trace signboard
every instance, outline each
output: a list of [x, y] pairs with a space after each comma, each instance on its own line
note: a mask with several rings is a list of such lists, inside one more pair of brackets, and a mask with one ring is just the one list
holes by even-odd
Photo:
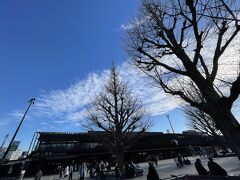
[[16, 151], [20, 143], [20, 141], [13, 141], [13, 142], [10, 147], [10, 151]]

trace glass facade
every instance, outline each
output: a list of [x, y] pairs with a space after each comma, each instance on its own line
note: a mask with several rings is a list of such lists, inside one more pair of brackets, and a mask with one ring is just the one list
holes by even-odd
[[[36, 157], [37, 156], [45, 156], [47, 153], [47, 156], [51, 156], [63, 154], [69, 155], [72, 154], [87, 154], [110, 153], [110, 151], [105, 147], [101, 141], [101, 137], [105, 137], [108, 135], [103, 132], [77, 133], [57, 133], [40, 132], [36, 139], [37, 142], [31, 154]], [[164, 151], [167, 149], [179, 149], [187, 147], [190, 145], [195, 146], [211, 146], [214, 142], [211, 137], [200, 135], [178, 134], [165, 134], [158, 132], [146, 132], [139, 136], [134, 140], [130, 142], [128, 146], [125, 148], [126, 152], [136, 152], [159, 151]]]

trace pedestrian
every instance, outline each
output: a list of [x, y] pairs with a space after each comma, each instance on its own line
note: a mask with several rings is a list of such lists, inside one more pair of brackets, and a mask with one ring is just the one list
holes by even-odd
[[174, 161], [176, 164], [177, 168], [181, 168], [180, 163], [179, 165], [178, 159], [176, 154], [174, 154]]
[[79, 168], [79, 180], [84, 180], [84, 175], [85, 173], [84, 168], [85, 170], [84, 165], [83, 163], [82, 163], [80, 163]]
[[84, 176], [88, 175], [87, 174], [87, 163], [85, 161], [83, 164], [84, 172]]
[[226, 171], [226, 170], [223, 169], [220, 165], [213, 161], [213, 158], [209, 157], [208, 167], [210, 171], [211, 175], [228, 176], [226, 175], [228, 175]]
[[149, 165], [147, 177], [147, 180], [159, 180], [159, 176], [156, 169], [151, 161], [149, 161]]
[[100, 169], [98, 164], [96, 164], [94, 173], [93, 174], [97, 177], [95, 178], [100, 179]]
[[183, 166], [183, 158], [181, 154], [179, 152], [177, 155], [177, 159], [181, 167]]
[[[26, 165], [23, 161], [20, 168], [20, 173], [19, 180], [22, 180], [24, 177], [26, 170]], [[10, 168], [10, 171], [12, 171], [12, 168]], [[12, 167], [12, 166], [11, 165], [11, 167]]]
[[91, 178], [94, 177], [93, 167], [93, 163], [92, 162], [88, 164], [88, 167], [89, 175]]
[[64, 172], [65, 175], [63, 176], [66, 177], [69, 175], [69, 168], [70, 167], [66, 166]]
[[208, 172], [207, 171], [203, 166], [200, 159], [198, 158], [197, 158], [195, 163], [195, 167], [199, 175], [208, 175]]
[[100, 173], [100, 179], [104, 179], [104, 177], [105, 167], [106, 167], [104, 162], [102, 160], [99, 165]]
[[73, 170], [73, 165], [71, 165], [69, 169], [69, 180], [72, 180]]
[[59, 165], [61, 166], [58, 166], [59, 175], [59, 179], [62, 178], [63, 174], [64, 174], [64, 170], [63, 166]]
[[22, 180], [24, 177], [24, 173], [25, 175], [26, 170], [21, 170], [19, 178], [19, 180]]
[[129, 178], [131, 177], [130, 166], [130, 164], [126, 162], [124, 166], [125, 166], [126, 177]]
[[41, 180], [42, 175], [42, 171], [40, 169], [35, 175], [34, 180]]
[[182, 155], [179, 153], [178, 152], [177, 158], [179, 163], [182, 168], [183, 166], [183, 162]]
[[153, 160], [156, 166], [158, 165], [158, 158], [159, 157], [155, 156], [154, 155]]
[[106, 161], [105, 166], [106, 166], [106, 170], [109, 171], [111, 171], [111, 167], [109, 163], [107, 162], [109, 161]]
[[118, 165], [118, 163], [116, 163], [115, 168], [115, 178], [116, 180], [120, 180], [120, 169]]

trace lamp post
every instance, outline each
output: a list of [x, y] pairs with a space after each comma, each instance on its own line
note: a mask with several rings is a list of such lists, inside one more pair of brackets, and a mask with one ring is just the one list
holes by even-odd
[[34, 104], [35, 98], [33, 98], [28, 101], [29, 104], [20, 122], [17, 129], [16, 130], [12, 139], [11, 138], [11, 142], [9, 144], [7, 149], [5, 153], [4, 152], [3, 161], [5, 159], [8, 153], [15, 138], [18, 132], [18, 130], [19, 130], [22, 123], [31, 105]]
[[175, 139], [172, 139], [173, 143], [177, 144], [175, 145], [178, 146], [178, 142], [177, 137], [175, 134], [172, 124], [169, 117], [169, 114], [166, 115], [166, 116], [168, 120], [171, 127], [173, 134], [173, 138]]
[[171, 122], [169, 116], [169, 114], [167, 114], [166, 117], [167, 117], [172, 130], [173, 134], [175, 133]]

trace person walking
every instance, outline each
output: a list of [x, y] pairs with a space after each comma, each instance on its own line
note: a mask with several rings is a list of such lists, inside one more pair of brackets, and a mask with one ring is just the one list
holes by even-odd
[[69, 174], [69, 168], [70, 167], [66, 166], [64, 172], [65, 173], [64, 177], [67, 177]]
[[197, 158], [195, 163], [195, 167], [199, 175], [208, 175], [209, 173], [207, 171], [203, 166], [200, 159], [198, 158]]
[[100, 173], [100, 179], [104, 179], [105, 177], [104, 178], [105, 169], [106, 167], [104, 162], [102, 160], [99, 165]]
[[92, 162], [88, 164], [88, 169], [90, 178], [94, 177], [93, 167], [93, 163]]
[[120, 180], [120, 169], [118, 165], [118, 163], [116, 163], [115, 168], [115, 178], [116, 180]]
[[84, 164], [82, 163], [80, 163], [79, 170], [79, 180], [84, 180], [84, 173], [85, 175]]
[[182, 168], [183, 166], [183, 162], [182, 155], [179, 153], [178, 152], [177, 158], [179, 163]]
[[176, 154], [174, 154], [174, 158], [173, 159], [177, 167], [177, 168], [181, 168], [181, 165], [179, 163], [178, 158]]
[[130, 177], [132, 178], [136, 176], [135, 167], [134, 163], [131, 161], [129, 165]]
[[209, 157], [208, 167], [210, 171], [211, 175], [228, 176], [226, 175], [228, 175], [225, 169], [223, 169], [220, 165], [213, 161], [213, 158]]
[[59, 175], [59, 179], [63, 177], [64, 171], [64, 170], [63, 166], [59, 165], [61, 166], [58, 166]]
[[100, 171], [99, 164], [96, 163], [95, 168], [95, 170], [93, 174], [97, 177], [95, 178], [99, 180], [100, 178]]
[[147, 177], [147, 180], [159, 180], [159, 176], [156, 169], [151, 161], [149, 161], [149, 165]]
[[24, 173], [25, 175], [26, 170], [21, 170], [19, 178], [19, 180], [22, 180], [24, 177]]
[[40, 169], [35, 175], [34, 180], [41, 180], [42, 175], [42, 171]]
[[69, 169], [69, 180], [72, 180], [73, 170], [73, 165], [71, 165]]

